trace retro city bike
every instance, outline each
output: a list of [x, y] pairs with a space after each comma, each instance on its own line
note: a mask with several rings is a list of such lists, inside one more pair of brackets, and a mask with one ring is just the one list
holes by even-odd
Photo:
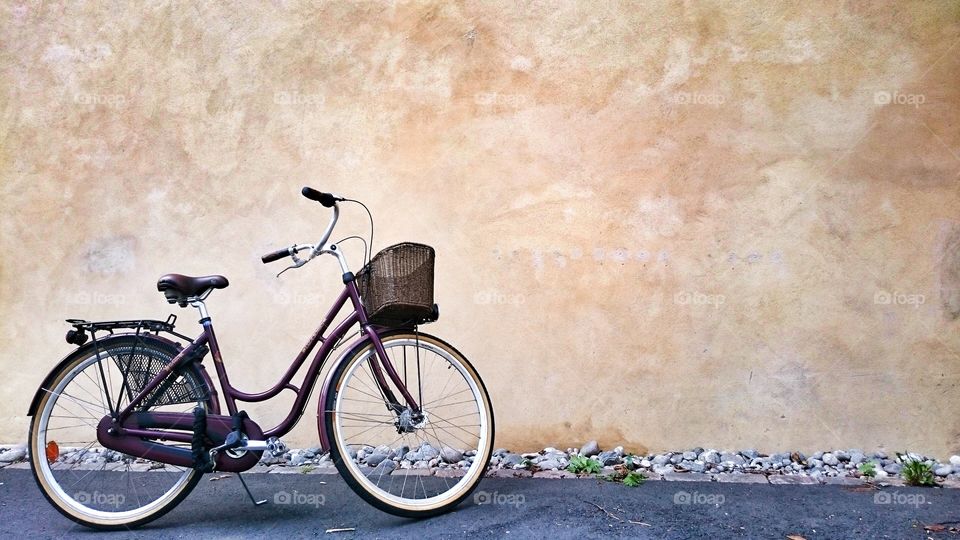
[[[183, 501], [207, 471], [240, 473], [256, 466], [265, 452], [277, 457], [287, 451], [279, 437], [289, 432], [303, 414], [312, 391], [331, 354], [343, 347], [331, 364], [319, 391], [318, 415], [319, 443], [348, 485], [364, 500], [383, 511], [410, 518], [429, 517], [450, 510], [474, 491], [489, 462], [494, 436], [493, 407], [480, 377], [465, 356], [442, 339], [420, 332], [420, 325], [437, 320], [439, 313], [433, 301], [434, 249], [421, 244], [403, 243], [384, 249], [374, 257], [364, 240], [364, 266], [356, 275], [350, 270], [340, 242], [329, 242], [343, 202], [363, 203], [304, 187], [302, 195], [334, 211], [319, 243], [297, 244], [262, 256], [264, 264], [289, 258], [292, 263], [283, 271], [301, 267], [322, 254], [338, 259], [345, 287], [281, 379], [272, 388], [250, 394], [231, 385], [205, 302], [212, 290], [227, 288], [228, 280], [220, 275], [194, 277], [171, 273], [160, 278], [158, 288], [170, 303], [198, 309], [203, 332], [193, 339], [176, 331], [174, 314], [165, 320], [86, 321], [71, 318], [67, 341], [77, 347], [46, 376], [30, 405], [29, 449], [32, 472], [43, 494], [62, 514], [83, 525], [103, 529], [129, 528], [155, 520]], [[264, 402], [287, 390], [296, 395], [287, 417], [272, 429], [262, 429], [237, 403]], [[202, 360], [210, 354], [226, 411]], [[348, 302], [353, 310], [326, 335], [328, 329]], [[300, 385], [291, 382], [316, 348]], [[257, 346], [269, 346], [260, 338], [250, 341], [250, 354], [254, 359]], [[370, 212], [370, 239], [372, 248], [373, 220]], [[246, 493], [257, 502], [240, 476]]]

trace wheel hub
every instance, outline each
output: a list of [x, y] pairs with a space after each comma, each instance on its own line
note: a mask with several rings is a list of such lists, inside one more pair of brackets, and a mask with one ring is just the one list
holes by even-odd
[[411, 433], [417, 430], [426, 427], [428, 420], [426, 413], [421, 411], [417, 413], [407, 406], [397, 417], [395, 424], [398, 433]]

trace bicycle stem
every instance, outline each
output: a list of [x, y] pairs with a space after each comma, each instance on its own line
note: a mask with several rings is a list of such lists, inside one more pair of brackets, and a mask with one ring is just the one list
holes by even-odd
[[330, 222], [327, 227], [321, 240], [317, 243], [313, 253], [311, 259], [321, 253], [323, 249], [330, 237], [339, 217], [339, 205], [335, 203], [333, 206], [333, 215]]
[[[290, 248], [290, 254], [294, 262], [294, 264], [286, 268], [277, 274], [278, 278], [283, 273], [291, 269], [300, 268], [318, 256], [324, 254], [332, 255], [336, 257], [344, 275], [350, 272], [349, 266], [343, 253], [335, 243], [328, 246], [327, 243], [335, 227], [339, 217], [339, 204], [333, 204], [333, 215], [319, 242], [315, 244], [296, 244]], [[298, 259], [297, 252], [310, 250], [310, 255], [305, 259]]]

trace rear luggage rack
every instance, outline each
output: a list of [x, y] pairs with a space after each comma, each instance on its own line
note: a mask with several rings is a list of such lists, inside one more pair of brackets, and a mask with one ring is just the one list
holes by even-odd
[[[90, 336], [98, 359], [102, 354], [98, 340], [97, 332], [106, 332], [112, 336], [116, 330], [134, 330], [120, 334], [135, 336], [135, 342], [129, 351], [120, 355], [110, 355], [121, 374], [123, 382], [120, 391], [131, 401], [165, 368], [171, 359], [164, 359], [147, 353], [143, 347], [143, 338], [164, 332], [190, 342], [193, 339], [174, 331], [177, 316], [171, 313], [165, 321], [148, 319], [108, 321], [89, 321], [78, 319], [66, 319], [68, 323], [74, 327], [66, 333], [66, 341], [71, 344], [82, 346]], [[150, 407], [189, 403], [201, 399], [209, 397], [206, 391], [201, 394], [183, 380], [182, 374], [177, 370], [177, 375], [166, 379], [145, 398], [140, 410], [146, 410]], [[194, 361], [200, 361], [210, 351], [206, 345], [192, 352], [184, 365]], [[178, 351], [183, 349], [177, 343]]]
[[177, 318], [176, 314], [170, 314], [165, 321], [147, 319], [135, 320], [100, 321], [89, 321], [78, 319], [69, 319], [65, 321], [75, 328], [66, 333], [66, 342], [79, 346], [84, 344], [87, 340], [86, 332], [93, 334], [99, 331], [106, 331], [113, 335], [115, 330], [134, 330], [137, 335], [146, 332], [152, 332], [156, 334], [163, 332], [171, 334], [181, 339], [192, 341], [192, 338], [179, 333], [174, 330]]

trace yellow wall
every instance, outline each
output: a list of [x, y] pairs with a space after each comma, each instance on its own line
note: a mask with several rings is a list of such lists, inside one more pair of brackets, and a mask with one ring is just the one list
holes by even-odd
[[[960, 176], [960, 2], [755, 2], [556, 2], [511, 0], [500, 2], [354, 2], [132, 3], [129, 8], [76, 2], [7, 3], [0, 11], [0, 341], [0, 419], [4, 440], [25, 440], [29, 397], [48, 369], [68, 351], [62, 318], [164, 317], [170, 310], [154, 286], [160, 273], [224, 273], [232, 283], [208, 302], [235, 382], [246, 391], [272, 386], [341, 286], [335, 261], [317, 262], [278, 280], [258, 256], [279, 246], [316, 240], [329, 214], [297, 195], [304, 184], [366, 200], [377, 218], [376, 247], [411, 239], [436, 246], [442, 320], [428, 329], [459, 346], [481, 370], [496, 405], [498, 445], [516, 449], [576, 445], [591, 437], [636, 451], [701, 446], [774, 450], [880, 446], [946, 455], [960, 451]], [[306, 446], [316, 441], [315, 404], [287, 443]], [[365, 213], [349, 207], [338, 233], [365, 233]], [[289, 398], [268, 409], [249, 407], [270, 425], [285, 414]], [[176, 309], [184, 330], [194, 334], [194, 313]]]

